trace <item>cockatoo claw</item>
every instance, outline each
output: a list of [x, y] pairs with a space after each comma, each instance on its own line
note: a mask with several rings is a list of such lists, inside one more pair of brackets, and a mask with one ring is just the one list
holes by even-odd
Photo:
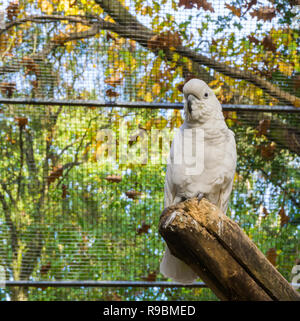
[[199, 192], [197, 196], [198, 201], [198, 205], [205, 196], [204, 193], [200, 192]]

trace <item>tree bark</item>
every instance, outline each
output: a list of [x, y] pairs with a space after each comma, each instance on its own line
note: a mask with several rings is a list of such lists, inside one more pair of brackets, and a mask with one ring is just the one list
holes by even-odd
[[160, 218], [159, 231], [165, 240], [172, 254], [188, 264], [207, 284], [221, 300], [228, 300], [275, 301], [279, 300], [296, 301], [300, 300], [300, 296], [267, 259], [236, 223], [223, 214], [217, 207], [204, 198], [199, 204], [197, 199], [191, 199], [169, 207], [164, 210]]
[[11, 297], [11, 301], [28, 301], [28, 288], [26, 287], [12, 287], [10, 293]]

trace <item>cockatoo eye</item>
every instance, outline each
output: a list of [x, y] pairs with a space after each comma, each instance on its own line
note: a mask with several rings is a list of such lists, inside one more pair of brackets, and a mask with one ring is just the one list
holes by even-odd
[[204, 93], [204, 98], [208, 98], [208, 93], [206, 93], [208, 92]]

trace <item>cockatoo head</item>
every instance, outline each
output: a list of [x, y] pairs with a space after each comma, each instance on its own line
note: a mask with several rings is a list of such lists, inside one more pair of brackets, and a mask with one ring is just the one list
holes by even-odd
[[224, 119], [222, 112], [222, 108], [217, 98], [212, 90], [208, 86], [204, 81], [197, 79], [191, 79], [184, 85], [183, 89], [184, 97], [185, 97], [184, 108], [185, 120], [190, 123], [203, 123], [211, 119]]

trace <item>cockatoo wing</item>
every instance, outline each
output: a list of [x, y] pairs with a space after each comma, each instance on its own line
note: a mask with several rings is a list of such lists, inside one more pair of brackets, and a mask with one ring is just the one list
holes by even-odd
[[168, 207], [174, 203], [175, 195], [175, 185], [172, 183], [171, 178], [172, 178], [171, 174], [171, 170], [170, 165], [168, 165], [166, 175], [164, 189], [164, 208]]
[[[172, 255], [170, 250], [166, 244], [163, 258], [160, 265], [160, 272], [166, 276], [169, 277], [178, 282], [186, 284], [193, 283], [199, 276], [187, 265], [182, 261]], [[174, 168], [173, 164], [174, 158], [174, 149], [175, 141], [174, 143], [175, 137], [173, 141], [171, 147], [169, 156], [165, 181], [164, 192], [164, 206], [165, 208], [178, 202], [178, 197], [176, 197], [176, 186], [173, 181], [174, 173]]]
[[236, 166], [237, 157], [236, 150], [236, 144], [234, 136], [235, 136], [233, 132], [232, 131], [228, 129], [229, 135], [229, 140], [227, 146], [226, 152], [226, 156], [224, 158], [224, 171], [228, 172], [227, 176], [228, 178], [221, 187], [219, 200], [217, 206], [222, 210], [224, 214], [226, 214], [228, 206], [228, 204], [232, 190], [233, 185]]
[[174, 204], [174, 202], [176, 194], [176, 189], [174, 184], [172, 180], [172, 176], [173, 178], [171, 159], [173, 159], [174, 151], [174, 142], [173, 140], [171, 147], [169, 155], [167, 169], [165, 178], [164, 193], [164, 208], [168, 207]]

